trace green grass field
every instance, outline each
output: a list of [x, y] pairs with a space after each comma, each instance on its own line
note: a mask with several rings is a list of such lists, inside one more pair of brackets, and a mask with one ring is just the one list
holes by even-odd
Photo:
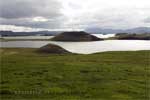
[[149, 58], [150, 51], [144, 51], [108, 52], [86, 55], [79, 55], [73, 54], [61, 55], [41, 54], [35, 53], [36, 49], [28, 49], [22, 48], [14, 49], [16, 48], [9, 49], [0, 49], [1, 57], [1, 73], [0, 92], [2, 100], [9, 99], [15, 100], [28, 99], [32, 99], [36, 100], [38, 99], [42, 100], [46, 99], [51, 100], [149, 100], [149, 95], [150, 83], [149, 79], [150, 75], [150, 68], [149, 64], [150, 56]]

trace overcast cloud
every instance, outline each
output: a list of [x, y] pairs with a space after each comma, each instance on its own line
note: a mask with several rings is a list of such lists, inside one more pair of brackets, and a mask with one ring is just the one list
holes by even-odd
[[0, 0], [0, 28], [1, 30], [3, 25], [3, 30], [6, 29], [10, 29], [10, 27], [17, 30], [19, 25], [22, 30], [24, 26], [24, 28], [37, 29], [83, 29], [90, 27], [111, 28], [122, 29], [138, 27], [149, 27], [150, 25], [150, 1], [148, 0]]
[[144, 20], [145, 23], [150, 23], [150, 17], [146, 18]]

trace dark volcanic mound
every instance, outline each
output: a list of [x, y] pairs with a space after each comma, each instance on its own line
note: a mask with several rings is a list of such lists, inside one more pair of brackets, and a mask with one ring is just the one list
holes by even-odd
[[123, 33], [119, 33], [115, 35], [117, 36], [114, 38], [121, 40], [150, 40], [150, 33], [134, 34]]
[[57, 54], [66, 54], [70, 53], [70, 52], [59, 46], [52, 44], [48, 44], [38, 49], [38, 52], [43, 53]]
[[82, 31], [77, 32], [73, 31], [74, 32], [64, 32], [55, 36], [55, 37], [51, 39], [54, 41], [95, 41], [104, 40], [99, 38], [95, 36], [94, 36]]

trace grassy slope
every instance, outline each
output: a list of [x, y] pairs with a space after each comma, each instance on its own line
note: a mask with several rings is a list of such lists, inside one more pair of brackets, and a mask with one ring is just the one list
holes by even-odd
[[[74, 100], [79, 99], [83, 100], [93, 98], [91, 99], [106, 100], [148, 100], [148, 91], [150, 88], [149, 83], [150, 69], [148, 65], [150, 51], [125, 52], [109, 52], [96, 54], [86, 55], [52, 55], [40, 54], [34, 53], [35, 49], [0, 49], [1, 55], [1, 83], [0, 83], [2, 98], [20, 98], [18, 99], [25, 98], [38, 98], [66, 100], [66, 99], [71, 100], [71, 98]], [[16, 90], [19, 94], [14, 94]], [[29, 94], [30, 91], [34, 93]], [[41, 92], [39, 94], [36, 92]]]

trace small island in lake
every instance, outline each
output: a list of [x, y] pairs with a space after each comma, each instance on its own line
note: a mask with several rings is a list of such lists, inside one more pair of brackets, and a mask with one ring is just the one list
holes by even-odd
[[140, 34], [136, 33], [129, 34], [131, 33], [118, 33], [115, 35], [115, 39], [122, 40], [150, 40], [150, 33], [144, 33]]
[[55, 36], [55, 37], [50, 40], [57, 41], [99, 41], [104, 39], [102, 39], [87, 33], [83, 31], [73, 31], [71, 32], [64, 32]]

